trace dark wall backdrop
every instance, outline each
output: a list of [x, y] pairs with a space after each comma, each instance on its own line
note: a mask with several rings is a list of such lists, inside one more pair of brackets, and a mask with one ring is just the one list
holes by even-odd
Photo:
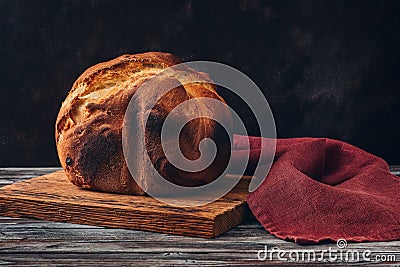
[[58, 165], [54, 139], [54, 121], [61, 103], [74, 81], [87, 67], [125, 53], [136, 53], [148, 51], [164, 51], [177, 54], [184, 60], [212, 60], [232, 65], [250, 76], [265, 93], [274, 113], [279, 137], [322, 136], [344, 140], [382, 157], [390, 163], [400, 163], [399, 121], [400, 93], [400, 1], [189, 1], [55, 1], [2, 1], [0, 3], [0, 76], [0, 166], [45, 166]]

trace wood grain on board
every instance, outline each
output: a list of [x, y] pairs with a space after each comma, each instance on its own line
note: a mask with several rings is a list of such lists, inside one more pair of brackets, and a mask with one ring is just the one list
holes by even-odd
[[138, 196], [122, 195], [90, 191], [76, 187], [69, 182], [63, 170], [37, 177], [0, 188], [0, 215], [12, 217], [26, 217], [53, 221], [121, 228], [209, 238], [218, 236], [244, 221], [249, 213], [246, 201], [247, 193], [247, 186], [251, 177], [244, 177], [236, 187], [228, 194], [222, 198], [212, 203], [197, 207], [189, 207], [185, 208], [170, 206], [148, 196]]

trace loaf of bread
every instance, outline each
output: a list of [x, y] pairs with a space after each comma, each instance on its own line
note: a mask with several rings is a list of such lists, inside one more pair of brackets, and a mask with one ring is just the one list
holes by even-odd
[[[122, 129], [125, 112], [130, 100], [137, 90], [144, 82], [163, 70], [181, 62], [176, 56], [166, 53], [150, 52], [136, 55], [124, 55], [110, 61], [98, 64], [86, 70], [74, 83], [71, 90], [62, 105], [57, 118], [55, 128], [55, 135], [58, 154], [61, 164], [69, 180], [77, 186], [105, 192], [140, 195], [145, 194], [144, 190], [133, 179], [126, 164], [122, 147]], [[179, 138], [180, 149], [184, 156], [192, 160], [197, 159], [200, 154], [198, 146], [200, 141], [204, 138], [210, 138], [216, 141], [218, 152], [214, 161], [207, 169], [197, 172], [187, 172], [178, 169], [167, 160], [160, 143], [160, 133], [164, 119], [175, 107], [186, 100], [198, 97], [208, 97], [224, 102], [215, 90], [215, 86], [211, 83], [200, 83], [182, 84], [165, 94], [152, 109], [145, 130], [145, 141], [148, 155], [155, 169], [166, 179], [176, 184], [186, 186], [199, 186], [210, 182], [220, 175], [229, 160], [229, 139], [224, 129], [217, 123], [211, 119], [203, 118], [194, 119], [183, 128]], [[223, 112], [229, 122], [229, 113], [225, 110], [211, 112]], [[208, 76], [202, 73], [206, 80], [210, 80]], [[131, 151], [128, 153], [138, 153], [138, 151]], [[143, 164], [139, 162], [134, 164]]]

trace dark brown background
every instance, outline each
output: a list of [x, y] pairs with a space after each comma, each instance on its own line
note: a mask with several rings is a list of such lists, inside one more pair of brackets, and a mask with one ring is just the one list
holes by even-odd
[[1, 60], [0, 107], [0, 166], [43, 166], [58, 165], [53, 134], [55, 118], [61, 103], [73, 82], [86, 68], [96, 63], [110, 59], [124, 53], [135, 53], [154, 50], [174, 53], [186, 60], [212, 60], [232, 65], [247, 74], [262, 88], [274, 112], [279, 137], [322, 136], [344, 140], [381, 156], [392, 164], [400, 162], [399, 122], [400, 46], [400, 1], [172, 1], [5, 1], [0, 2], [0, 56]]

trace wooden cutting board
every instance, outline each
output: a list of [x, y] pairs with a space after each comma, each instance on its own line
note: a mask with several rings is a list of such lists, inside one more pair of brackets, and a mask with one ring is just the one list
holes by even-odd
[[209, 238], [215, 237], [243, 222], [250, 213], [246, 201], [248, 185], [251, 177], [243, 177], [239, 183], [232, 191], [222, 198], [212, 203], [197, 207], [183, 208], [171, 206], [147, 196], [131, 196], [96, 192], [79, 188], [70, 183], [63, 170], [46, 175], [37, 177], [0, 188], [0, 215], [12, 217], [26, 217], [53, 221], [121, 228]]

